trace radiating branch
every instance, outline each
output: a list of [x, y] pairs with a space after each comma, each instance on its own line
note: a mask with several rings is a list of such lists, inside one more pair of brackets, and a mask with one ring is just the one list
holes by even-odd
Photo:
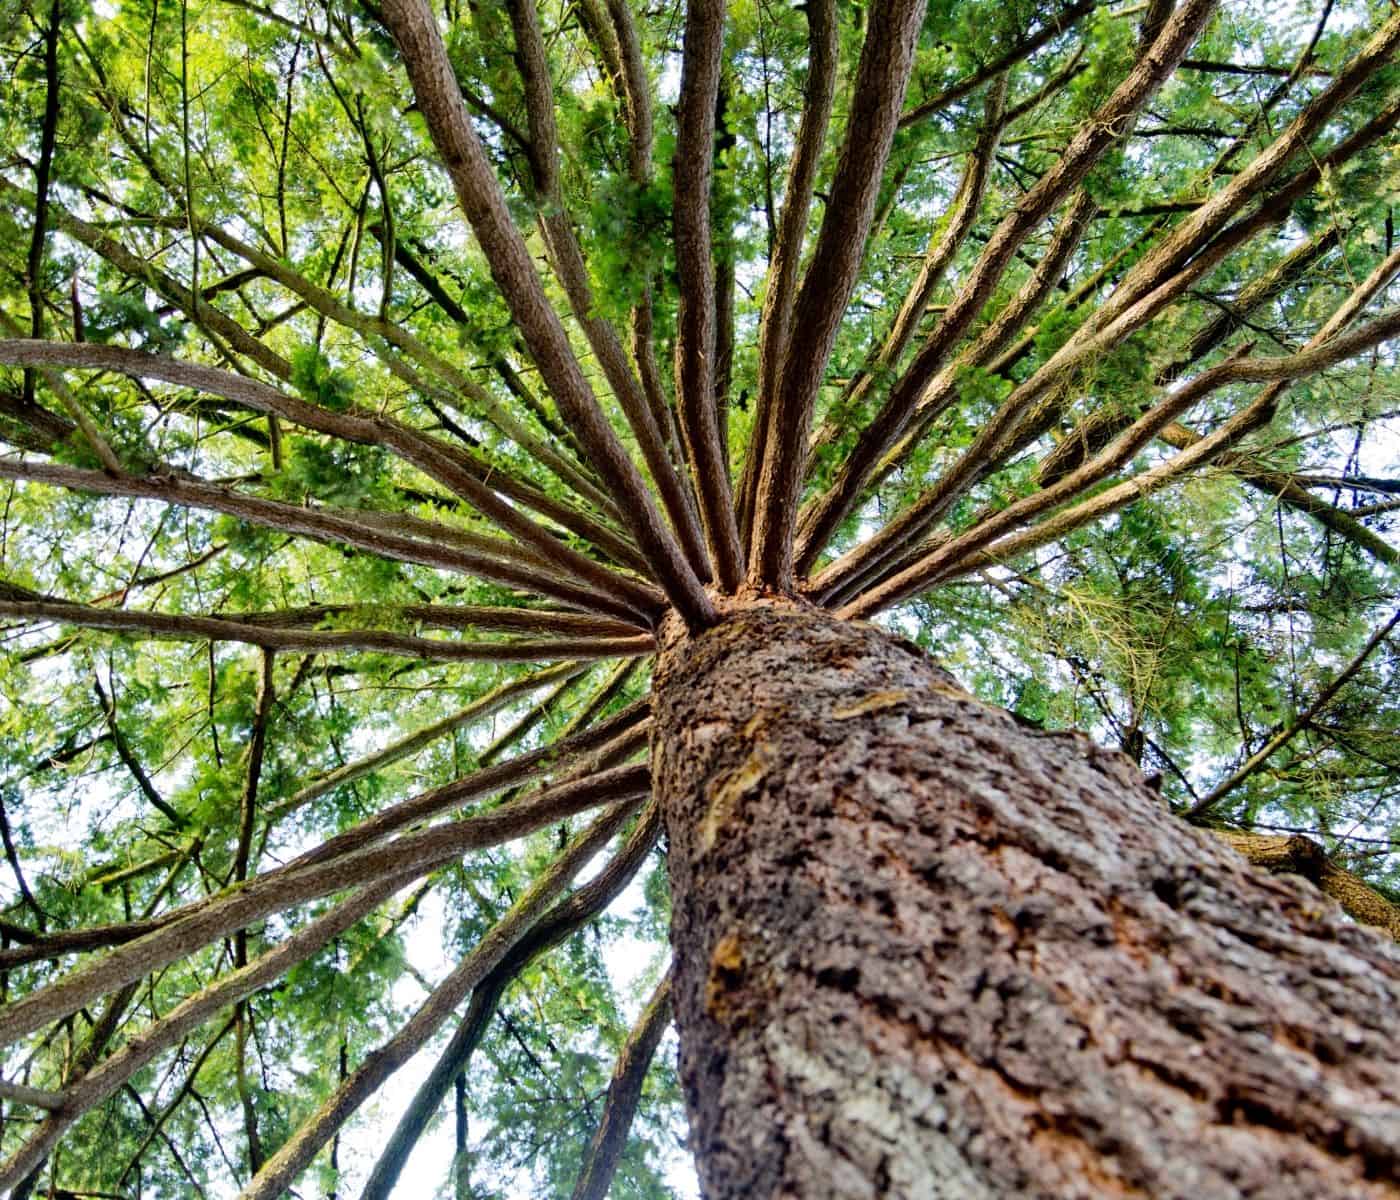
[[[1025, 382], [1017, 386], [992, 416], [982, 421], [970, 447], [917, 499], [909, 517], [898, 519], [900, 537], [908, 538], [907, 526], [916, 519], [926, 529], [979, 479], [1045, 432], [1059, 411], [1053, 403], [1039, 402], [1069, 381], [1073, 372], [1147, 323], [1209, 271], [1262, 230], [1277, 225], [1287, 217], [1294, 204], [1324, 176], [1382, 138], [1400, 121], [1400, 98], [1392, 99], [1360, 128], [1324, 154], [1310, 157], [1295, 174], [1271, 191], [1256, 209], [1227, 226], [1181, 269], [1161, 280], [1106, 326], [1098, 327], [1100, 308], [1092, 319], [1095, 329], [1082, 328]], [[839, 504], [849, 505], [860, 492], [847, 488], [839, 500], [837, 488], [815, 502], [818, 509], [833, 515]], [[860, 446], [843, 467], [848, 483], [859, 476]], [[1118, 291], [1122, 290], [1150, 258], [1150, 254], [1131, 269]], [[895, 532], [880, 539], [883, 550], [896, 545]], [[826, 538], [826, 525], [813, 523], [813, 535]], [[1236, 195], [1237, 205], [1248, 202], [1250, 194]], [[827, 588], [828, 596], [842, 589]]]
[[[477, 771], [451, 783], [384, 808], [353, 827], [331, 837], [298, 856], [279, 871], [292, 872], [313, 864], [328, 862], [379, 841], [395, 831], [457, 807], [471, 800], [531, 781], [579, 757], [586, 756], [584, 763], [560, 784], [585, 786], [590, 778], [605, 767], [597, 759], [613, 766], [620, 743], [625, 757], [646, 747], [650, 730], [646, 701], [640, 701], [591, 729]], [[544, 792], [527, 794], [519, 803], [526, 805], [541, 802]], [[516, 804], [503, 806], [498, 812], [516, 812]]]
[[416, 752], [437, 740], [497, 713], [521, 696], [556, 682], [575, 678], [587, 669], [587, 663], [565, 662], [500, 684], [457, 711], [391, 742], [379, 750], [344, 764], [299, 789], [276, 807], [274, 818], [279, 819], [338, 787], [351, 783]]
[[422, 114], [497, 285], [534, 360], [567, 423], [577, 435], [670, 600], [694, 628], [711, 624], [715, 612], [700, 582], [664, 524], [647, 487], [606, 418], [573, 353], [566, 332], [548, 300], [529, 251], [508, 210], [502, 191], [464, 108], [454, 74], [434, 16], [424, 0], [386, 0], [383, 16], [402, 54]]
[[107, 956], [13, 1002], [0, 1012], [0, 1046], [9, 1044], [46, 1024], [68, 1015], [90, 1002], [275, 912], [389, 875], [408, 871], [410, 878], [422, 875], [472, 850], [520, 837], [544, 825], [602, 804], [647, 793], [650, 777], [645, 765], [616, 768], [552, 787], [498, 810], [404, 835], [384, 847], [370, 847], [309, 866], [268, 872], [227, 893], [190, 907], [189, 914], [111, 952]]
[[13, 1184], [42, 1159], [76, 1120], [109, 1097], [142, 1068], [223, 1009], [271, 983], [357, 923], [412, 880], [414, 874], [405, 871], [368, 884], [243, 967], [233, 970], [184, 1000], [158, 1020], [131, 1037], [121, 1049], [69, 1083], [51, 1107], [55, 1111], [0, 1168], [0, 1191]]
[[838, 328], [857, 280], [912, 63], [915, 45], [925, 10], [925, 0], [879, 0], [870, 13], [852, 98], [845, 140], [832, 182], [821, 230], [792, 307], [791, 330], [801, 330], [801, 344], [790, 340], [776, 382], [755, 490], [753, 533], [748, 579], [754, 587], [791, 590], [793, 582], [793, 538], [802, 481], [805, 476], [813, 411]]
[[[861, 410], [877, 380], [895, 372], [923, 320], [932, 297], [972, 229], [984, 199], [997, 148], [1005, 123], [1004, 115], [1007, 81], [1004, 75], [993, 81], [986, 100], [982, 125], [949, 208], [938, 220], [930, 237], [922, 263], [884, 338], [870, 349], [862, 366], [848, 381], [812, 440], [813, 456], [838, 439], [850, 414]], [[794, 569], [803, 574], [811, 564], [799, 556]]]
[[246, 623], [215, 617], [99, 608], [58, 601], [19, 602], [0, 600], [0, 617], [15, 617], [25, 622], [54, 621], [68, 625], [184, 641], [199, 640], [238, 642], [279, 651], [380, 653], [431, 661], [512, 663], [626, 657], [650, 653], [655, 648], [651, 634], [609, 638], [564, 638], [486, 642], [431, 639], [374, 629], [319, 631]]
[[835, 95], [838, 60], [838, 36], [835, 0], [812, 0], [806, 7], [809, 30], [808, 70], [801, 118], [788, 170], [782, 206], [770, 255], [769, 276], [759, 327], [758, 399], [740, 483], [739, 516], [743, 546], [751, 548], [754, 505], [769, 421], [790, 334], [793, 303], [812, 197]]
[[[1304, 349], [1293, 355], [1275, 359], [1231, 358], [1171, 393], [1091, 459], [1053, 483], [978, 523], [974, 528], [928, 552], [916, 562], [872, 588], [840, 610], [845, 616], [867, 616], [911, 595], [966, 564], [986, 565], [975, 556], [1017, 525], [1074, 497], [1121, 465], [1201, 397], [1229, 384], [1252, 381], [1273, 383], [1232, 421], [1248, 414], [1252, 428], [1272, 417], [1287, 381], [1300, 378], [1339, 363], [1400, 334], [1400, 309], [1393, 309], [1350, 335], [1332, 335], [1355, 310], [1346, 304]], [[1229, 421], [1208, 438], [1204, 438], [1181, 456], [1075, 506], [1086, 511], [1098, 510], [1110, 495], [1116, 500], [1169, 474], [1204, 463], [1224, 448], [1219, 438], [1235, 427]]]
[[630, 882], [659, 838], [661, 827], [659, 809], [654, 802], [645, 809], [625, 844], [600, 873], [547, 912], [472, 991], [471, 1003], [457, 1030], [400, 1118], [365, 1185], [360, 1200], [388, 1200], [413, 1149], [441, 1105], [453, 1080], [466, 1069], [505, 990], [534, 959], [556, 946], [601, 913]]
[[[304, 867], [328, 861], [370, 845], [399, 830], [469, 802], [537, 778], [581, 758], [583, 762], [568, 781], [571, 785], [618, 763], [646, 745], [649, 731], [645, 701], [638, 702], [594, 727], [385, 808], [359, 824], [320, 843], [286, 865], [264, 873], [254, 884], [267, 888]], [[7, 935], [21, 944], [0, 950], [0, 970], [73, 953], [124, 945], [204, 911], [227, 895], [222, 893], [162, 914], [121, 923], [66, 930], [42, 935], [6, 924]], [[418, 738], [417, 745], [426, 744], [446, 721], [386, 747], [382, 761], [375, 756], [348, 765], [349, 777], [358, 777], [393, 757], [402, 757], [404, 744]], [[318, 781], [272, 812], [273, 821], [292, 809], [309, 792], [318, 795], [346, 779], [333, 774]], [[532, 803], [543, 798], [537, 792], [521, 803]]]
[[718, 582], [728, 593], [736, 590], [743, 573], [743, 559], [720, 430], [715, 387], [716, 324], [714, 271], [710, 217], [716, 108], [719, 92], [724, 41], [725, 0], [692, 0], [686, 5], [675, 153], [673, 219], [675, 255], [680, 285], [675, 346], [675, 385], [681, 428], [697, 487], [702, 522]]
[[[613, 511], [609, 502], [593, 485], [526, 430], [484, 390], [398, 327], [386, 325], [387, 336], [399, 353], [391, 353], [373, 329], [373, 319], [357, 314], [279, 263], [276, 283], [291, 288], [321, 314], [364, 334], [368, 346], [393, 375], [421, 395], [430, 408], [440, 403], [456, 406], [464, 395], [477, 413], [573, 489], [608, 513]], [[115, 240], [103, 230], [81, 220], [56, 205], [51, 205], [57, 227], [82, 242], [130, 277], [144, 280], [157, 294], [187, 313], [190, 319], [279, 380], [291, 380], [292, 364], [218, 309], [193, 297], [185, 286]], [[567, 501], [553, 497], [496, 462], [487, 460], [473, 444], [453, 449], [458, 465], [486, 485], [568, 529], [618, 561], [647, 573], [646, 563], [629, 543], [610, 528]], [[441, 381], [434, 383], [407, 364], [408, 356]], [[0, 177], [0, 194], [24, 194]], [[238, 242], [235, 248], [257, 258], [258, 252]], [[350, 432], [342, 424], [336, 436], [348, 437]], [[406, 254], [400, 242], [398, 255]], [[54, 438], [66, 435], [53, 430]], [[47, 445], [30, 448], [48, 450]]]
[[[432, 540], [391, 530], [394, 525], [410, 528], [417, 535], [425, 524], [403, 516], [345, 509], [313, 508], [255, 497], [182, 474], [112, 477], [100, 472], [0, 457], [0, 477], [31, 481], [78, 491], [154, 499], [173, 505], [224, 513], [257, 525], [333, 544], [342, 543], [400, 561], [413, 562], [474, 576], [628, 621], [636, 620], [635, 609], [539, 569], [533, 556], [523, 559], [514, 544], [441, 526], [442, 536]], [[469, 538], [475, 549], [460, 544]]]
[[[1070, 203], [1032, 275], [970, 347], [937, 374], [917, 402], [909, 431], [873, 473], [878, 481], [902, 464], [929, 427], [957, 398], [959, 373], [967, 367], [983, 366], [996, 356], [1044, 303], [1064, 274], [1072, 255], [1084, 236], [1095, 201], [1083, 190]], [[809, 590], [826, 602], [924, 535], [942, 513], [936, 498], [926, 491], [862, 544], [816, 575]], [[816, 522], [807, 511], [800, 528], [795, 557], [801, 562], [814, 562], [822, 547], [820, 534], [808, 534]], [[843, 497], [836, 503], [843, 514], [848, 513], [858, 495], [851, 474], [841, 467], [829, 490]]]
[[554, 117], [554, 95], [535, 0], [510, 0], [508, 6], [516, 42], [516, 56], [524, 89], [531, 134], [530, 162], [540, 211], [540, 222], [553, 270], [631, 428], [688, 561], [702, 580], [710, 577], [696, 514], [691, 509], [690, 497], [668, 453], [656, 415], [626, 357], [622, 343], [610, 322], [598, 313], [588, 270], [564, 201], [558, 165], [557, 128]]
[[585, 1153], [583, 1165], [571, 1200], [606, 1200], [618, 1162], [625, 1147], [632, 1122], [639, 1104], [644, 1080], [661, 1039], [672, 1018], [671, 990], [672, 976], [669, 970], [651, 996], [621, 1049], [608, 1090], [601, 1121]]
[[572, 840], [564, 852], [534, 878], [530, 886], [404, 1025], [342, 1082], [332, 1095], [290, 1138], [245, 1188], [238, 1200], [277, 1200], [347, 1119], [431, 1038], [464, 999], [502, 961], [579, 870], [615, 835], [638, 805], [642, 793], [635, 793], [618, 803]]
[[848, 478], [844, 487], [818, 498], [804, 528], [807, 541], [824, 545], [861, 491], [872, 470], [907, 429], [925, 389], [986, 304], [1025, 239], [1080, 184], [1096, 162], [1119, 141], [1145, 103], [1166, 82], [1217, 7], [1217, 0], [1186, 0], [1164, 24], [1121, 83], [1088, 121], [1081, 126], [1055, 162], [999, 223], [961, 287], [869, 426], [863, 431], [842, 468]]
[[303, 427], [361, 444], [387, 446], [429, 476], [451, 488], [502, 529], [516, 536], [553, 569], [617, 597], [643, 614], [656, 607], [661, 597], [651, 589], [614, 572], [565, 545], [504, 500], [444, 448], [425, 435], [391, 419], [358, 410], [336, 412], [252, 380], [224, 371], [119, 347], [28, 341], [0, 341], [0, 362], [47, 363], [115, 370], [137, 378], [153, 378], [231, 399], [254, 410], [276, 415]]

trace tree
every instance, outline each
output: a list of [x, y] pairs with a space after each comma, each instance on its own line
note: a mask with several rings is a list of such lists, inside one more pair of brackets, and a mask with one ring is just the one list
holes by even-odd
[[[1396, 601], [1396, 307], [1400, 17], [1380, 3], [1302, 5], [1285, 17], [1207, 0], [1045, 7], [983, 0], [633, 5], [621, 0], [498, 3], [6, 0], [0, 277], [0, 616], [7, 622], [0, 794], [7, 871], [0, 934], [0, 1184], [15, 1196], [389, 1194], [423, 1132], [454, 1099], [454, 1194], [670, 1195], [664, 1155], [683, 1101], [704, 1194], [719, 1196], [1391, 1196], [1400, 1170], [1400, 1076], [1387, 1019], [1400, 999]], [[403, 1113], [365, 1107], [421, 1048], [434, 1062]], [[608, 976], [617, 946], [664, 938], [673, 945], [630, 985]], [[680, 1071], [657, 1049], [674, 1011]], [[439, 928], [442, 964], [408, 948]]]

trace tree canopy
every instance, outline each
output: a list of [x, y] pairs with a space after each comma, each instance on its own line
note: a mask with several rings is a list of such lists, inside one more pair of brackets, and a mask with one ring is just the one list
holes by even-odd
[[[1158, 779], [1163, 804], [1269, 865], [1310, 875], [1360, 919], [1400, 932], [1400, 588], [1399, 244], [1400, 16], [1379, 0], [1317, 3], [908, 0], [636, 4], [623, 0], [270, 0], [0, 0], [0, 815], [1, 1186], [61, 1196], [386, 1194], [426, 1125], [456, 1122], [454, 1175], [427, 1184], [465, 1195], [675, 1195], [684, 1127], [666, 1029], [667, 897], [661, 822], [647, 795], [648, 683], [660, 614], [703, 629], [729, 595], [786, 592], [913, 640], [978, 695], [1038, 727], [1084, 729]], [[422, 1087], [375, 1095], [420, 1048]]]

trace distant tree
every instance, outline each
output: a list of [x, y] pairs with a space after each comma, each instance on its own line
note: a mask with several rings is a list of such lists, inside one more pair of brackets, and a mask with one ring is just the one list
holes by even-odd
[[[1400, 661], [1396, 648], [1400, 438], [1393, 204], [1400, 189], [1400, 15], [1376, 0], [1291, 5], [891, 0], [638, 6], [623, 0], [268, 0], [0, 0], [0, 622], [0, 832], [0, 1188], [19, 1198], [388, 1194], [670, 1196], [684, 1127], [706, 1197], [1383, 1197], [1399, 1179]], [[457, 1136], [451, 1179], [404, 1174], [413, 1145], [448, 1112]], [[433, 1065], [402, 1114], [379, 1090], [420, 1049]]]

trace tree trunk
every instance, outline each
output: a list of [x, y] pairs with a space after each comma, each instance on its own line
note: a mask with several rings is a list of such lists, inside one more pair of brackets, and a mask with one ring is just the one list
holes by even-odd
[[779, 1197], [1258, 1197], [1307, 1199], [1400, 1196], [1400, 1067], [1392, 1039], [1400, 998], [1400, 953], [1378, 933], [1352, 925], [1310, 884], [1258, 873], [1228, 848], [1170, 815], [1125, 757], [1079, 735], [1032, 731], [970, 697], [916, 648], [873, 627], [787, 604], [745, 607], [695, 639], [668, 627], [655, 674], [653, 776], [667, 819], [682, 1074], [702, 1188], [707, 1199]]

